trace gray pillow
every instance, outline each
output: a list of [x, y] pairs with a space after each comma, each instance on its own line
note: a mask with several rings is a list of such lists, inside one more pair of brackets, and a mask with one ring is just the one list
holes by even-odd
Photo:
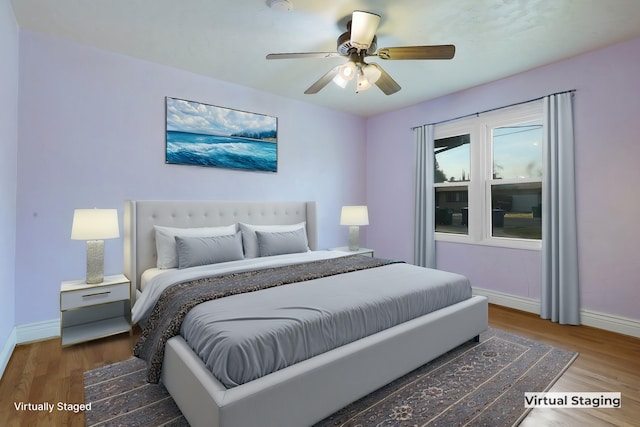
[[260, 256], [260, 255], [256, 233], [257, 231], [274, 233], [272, 232], [282, 232], [293, 231], [301, 228], [306, 230], [306, 222], [302, 222], [297, 224], [279, 225], [255, 225], [243, 223], [239, 223], [240, 230], [242, 233], [245, 257], [248, 258], [254, 258]]
[[260, 257], [293, 253], [308, 252], [308, 245], [306, 233], [304, 227], [293, 231], [272, 232], [256, 231], [256, 234], [258, 242], [259, 253]]
[[181, 269], [189, 267], [212, 264], [243, 259], [242, 239], [240, 231], [234, 234], [218, 236], [198, 237], [189, 237], [175, 236], [178, 259], [178, 268]]
[[162, 269], [169, 268], [174, 268], [178, 267], [176, 243], [175, 236], [188, 237], [208, 237], [226, 235], [230, 235], [237, 232], [236, 223], [228, 226], [214, 227], [186, 228], [167, 227], [154, 225], [157, 254], [157, 267]]

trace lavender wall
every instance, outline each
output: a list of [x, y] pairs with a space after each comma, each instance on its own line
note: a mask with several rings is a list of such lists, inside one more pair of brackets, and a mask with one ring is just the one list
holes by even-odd
[[[640, 201], [635, 197], [640, 147], [637, 140], [640, 84], [640, 39], [612, 47], [364, 121], [358, 118], [177, 70], [26, 31], [20, 31], [19, 115], [16, 119], [17, 31], [12, 13], [0, 10], [1, 27], [0, 50], [11, 65], [3, 70], [0, 87], [10, 95], [1, 101], [3, 142], [0, 226], [10, 232], [0, 248], [4, 252], [0, 286], [12, 297], [15, 283], [15, 321], [11, 303], [0, 306], [0, 343], [14, 325], [58, 318], [58, 290], [60, 281], [84, 276], [84, 243], [69, 240], [73, 209], [79, 207], [121, 207], [124, 199], [316, 199], [320, 205], [321, 247], [346, 244], [345, 230], [337, 224], [341, 205], [368, 203], [371, 225], [366, 228], [366, 246], [375, 248], [379, 256], [413, 260], [413, 149], [410, 127], [425, 124], [569, 89], [577, 89], [575, 118], [582, 299], [583, 308], [640, 319], [635, 302], [640, 295], [638, 254]], [[277, 175], [164, 164], [164, 95], [279, 116], [279, 170]], [[539, 252], [447, 243], [438, 243], [438, 266], [469, 275], [475, 286], [524, 297], [539, 298]], [[122, 271], [122, 238], [106, 241], [105, 271], [108, 275]], [[15, 224], [16, 253], [12, 255]], [[508, 268], [493, 268], [499, 261]]]
[[[16, 293], [16, 323], [22, 324], [58, 318], [59, 281], [85, 277], [85, 247], [83, 242], [69, 240], [73, 209], [84, 207], [118, 208], [122, 219], [122, 203], [127, 199], [218, 199], [271, 200], [317, 200], [319, 205], [320, 248], [346, 244], [346, 231], [338, 225], [341, 205], [364, 203], [365, 174], [364, 151], [365, 120], [357, 117], [320, 108], [178, 70], [22, 30], [20, 34], [20, 91], [18, 169]], [[164, 164], [164, 96], [175, 97], [276, 116], [279, 124], [279, 171], [274, 174]], [[105, 274], [115, 274], [123, 270], [123, 243], [121, 238], [105, 241]]]
[[[569, 89], [576, 89], [575, 106], [576, 171], [579, 244], [579, 266], [582, 308], [640, 320], [640, 263], [637, 258], [640, 251], [640, 199], [638, 195], [640, 147], [640, 38], [408, 108], [372, 118], [367, 122], [367, 195], [372, 225], [368, 227], [367, 245], [376, 249], [378, 255], [413, 261], [413, 192], [414, 154], [410, 127], [440, 121]], [[437, 262], [439, 268], [468, 274], [475, 286], [523, 297], [539, 299], [540, 255], [536, 252], [438, 242], [437, 247]]]
[[10, 3], [6, 0], [0, 0], [0, 56], [2, 60], [0, 71], [0, 138], [0, 228], [3, 234], [0, 243], [0, 374], [3, 370], [3, 350], [15, 325], [15, 312], [14, 308], [15, 290], [15, 266], [17, 163], [18, 133], [17, 123], [18, 115], [18, 29]]

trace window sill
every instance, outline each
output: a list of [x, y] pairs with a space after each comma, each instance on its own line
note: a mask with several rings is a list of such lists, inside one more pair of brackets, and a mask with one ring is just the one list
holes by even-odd
[[501, 248], [525, 250], [537, 251], [541, 251], [541, 241], [539, 240], [520, 239], [508, 238], [489, 238], [476, 241], [466, 235], [449, 235], [442, 233], [436, 233], [435, 238], [436, 242], [441, 242], [463, 244], [482, 246], [500, 247]]

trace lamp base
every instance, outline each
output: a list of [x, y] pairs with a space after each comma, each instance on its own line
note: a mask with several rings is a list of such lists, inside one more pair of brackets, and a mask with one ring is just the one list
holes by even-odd
[[355, 251], [359, 249], [359, 226], [349, 226], [349, 244], [348, 249], [351, 251]]
[[87, 242], [86, 276], [86, 284], [93, 284], [102, 283], [104, 279], [104, 240], [88, 240]]

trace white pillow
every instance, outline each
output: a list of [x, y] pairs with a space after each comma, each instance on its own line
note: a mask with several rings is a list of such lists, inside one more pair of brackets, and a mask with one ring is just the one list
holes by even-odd
[[232, 235], [236, 233], [237, 229], [236, 225], [233, 224], [228, 226], [214, 227], [186, 228], [181, 228], [160, 226], [154, 225], [155, 230], [157, 257], [157, 268], [165, 269], [166, 268], [178, 268], [178, 260], [175, 236], [186, 237], [210, 237], [226, 235]]
[[[306, 241], [306, 222], [302, 222], [297, 224], [285, 225], [254, 225], [243, 223], [239, 223], [243, 241], [245, 258], [255, 258], [260, 256], [256, 231], [269, 232], [282, 232], [295, 231], [303, 228], [305, 239]], [[308, 242], [306, 244], [308, 248]]]

